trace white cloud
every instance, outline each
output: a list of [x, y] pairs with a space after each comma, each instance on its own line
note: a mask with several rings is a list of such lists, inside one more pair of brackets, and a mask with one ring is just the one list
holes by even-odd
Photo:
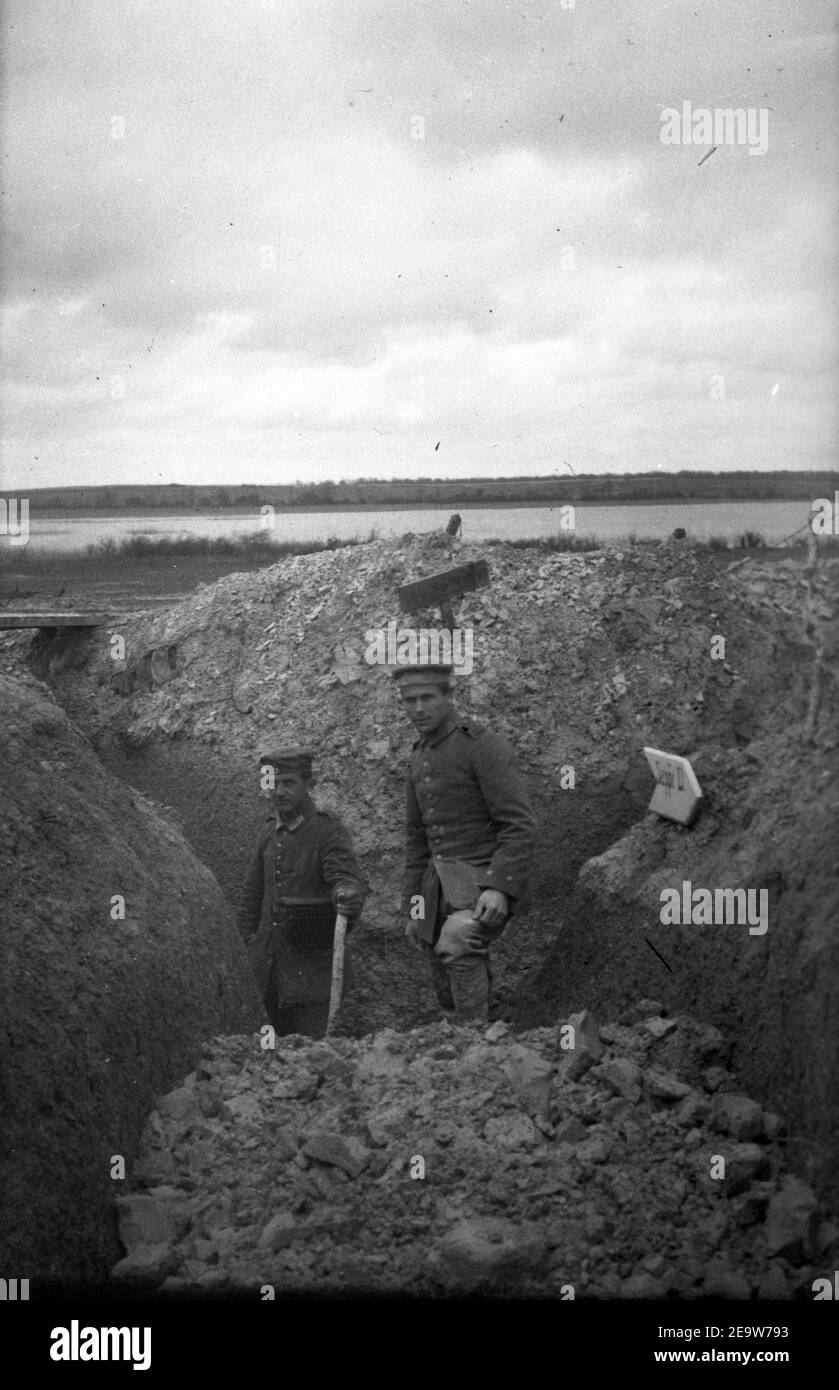
[[[8, 375], [4, 481], [27, 480], [36, 453], [43, 483], [158, 478], [215, 482], [270, 479], [280, 465], [311, 477], [441, 470], [432, 445], [445, 434], [447, 463], [459, 473], [488, 471], [504, 448], [503, 472], [551, 470], [562, 455], [595, 472], [607, 468], [828, 466], [833, 409], [825, 382], [835, 350], [835, 317], [824, 290], [836, 280], [831, 115], [834, 50], [821, 1], [802, 14], [772, 0], [757, 7], [650, 0], [640, 11], [606, 0], [530, 13], [503, 4], [330, 2], [236, 0], [90, 4], [72, 12], [38, 0], [7, 5], [9, 65], [6, 132], [9, 266], [3, 327]], [[724, 148], [699, 168], [696, 149], [661, 146], [658, 111], [678, 103], [770, 106], [770, 149], [761, 158]], [[728, 415], [710, 410], [709, 374], [726, 377]], [[425, 139], [410, 138], [419, 114]]]

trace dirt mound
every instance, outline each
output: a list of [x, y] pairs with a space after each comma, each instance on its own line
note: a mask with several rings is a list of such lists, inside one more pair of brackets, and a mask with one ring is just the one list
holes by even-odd
[[[671, 1008], [692, 1010], [734, 1034], [734, 1065], [748, 1088], [786, 1116], [797, 1139], [790, 1141], [790, 1159], [824, 1194], [835, 1193], [839, 1170], [839, 1031], [839, 854], [839, 752], [829, 736], [813, 748], [793, 732], [753, 741], [746, 750], [705, 747], [693, 761], [706, 797], [705, 812], [690, 832], [650, 814], [605, 853], [585, 864], [563, 916], [562, 930], [546, 961], [520, 994], [521, 1014], [533, 1023], [586, 1003], [607, 1013], [622, 1008], [628, 993], [652, 991]], [[746, 888], [765, 893], [765, 932], [760, 921], [704, 923], [684, 914], [684, 883], [690, 900], [698, 889]], [[680, 924], [661, 923], [662, 891], [675, 889], [681, 901]]]
[[[746, 560], [678, 543], [574, 555], [497, 544], [469, 548], [443, 536], [422, 536], [287, 560], [257, 573], [229, 576], [163, 613], [140, 615], [74, 649], [41, 640], [29, 650], [61, 698], [115, 772], [178, 811], [189, 841], [235, 900], [262, 813], [256, 786], [256, 755], [273, 741], [312, 743], [318, 752], [321, 800], [346, 817], [375, 890], [353, 944], [358, 988], [345, 1007], [342, 1026], [349, 1033], [420, 1025], [437, 1014], [430, 991], [406, 942], [397, 908], [402, 849], [403, 771], [411, 734], [389, 680], [364, 658], [371, 628], [437, 626], [437, 612], [400, 615], [397, 586], [467, 560], [486, 559], [492, 583], [463, 600], [457, 618], [473, 635], [474, 669], [462, 692], [461, 707], [511, 739], [532, 788], [542, 827], [529, 907], [496, 947], [502, 1015], [526, 1027], [584, 1003], [617, 1012], [639, 994], [662, 993], [673, 1012], [687, 1010], [732, 1030], [740, 1071], [756, 1095], [781, 1108], [806, 1142], [787, 1145], [791, 1160], [822, 1188], [836, 1164], [827, 1149], [835, 1115], [836, 960], [828, 921], [835, 916], [835, 741], [839, 568], [834, 560], [807, 570], [799, 560]], [[699, 887], [745, 887], [770, 894], [770, 926], [764, 937], [743, 927], [662, 927], [659, 890], [689, 880]], [[688, 832], [644, 817], [653, 784], [641, 752], [644, 743], [691, 755], [709, 796], [700, 822]], [[110, 635], [125, 639], [125, 663], [114, 663]], [[574, 890], [579, 869], [597, 857]], [[602, 854], [634, 824], [625, 842]]]
[[255, 1299], [297, 1292], [398, 1292], [429, 1297], [486, 1292], [540, 1298], [812, 1297], [812, 1281], [834, 1267], [837, 1229], [820, 1219], [814, 1194], [785, 1171], [781, 1120], [741, 1093], [727, 1066], [728, 1044], [720, 1031], [685, 1017], [666, 1019], [655, 1001], [643, 1001], [625, 1024], [599, 1028], [588, 1014], [514, 1037], [503, 1023], [457, 1030], [444, 1022], [403, 1034], [390, 1030], [359, 1041], [279, 1039], [273, 1051], [257, 1037], [216, 1040], [181, 1087], [160, 1100], [146, 1127], [133, 1193], [120, 1199], [120, 1230], [128, 1253], [115, 1269], [117, 1279], [176, 1292], [250, 1292]]
[[0, 1159], [2, 1267], [28, 1277], [78, 1280], [99, 1277], [112, 1265], [117, 1247], [112, 1211], [116, 1154], [131, 1164], [150, 1099], [195, 1061], [201, 1040], [217, 1031], [256, 1027], [261, 1017], [246, 959], [215, 879], [193, 856], [179, 832], [142, 797], [113, 778], [39, 681], [0, 677], [0, 754], [4, 775], [4, 800], [0, 825], [0, 872], [4, 886], [0, 1084], [3, 1117]]
[[[644, 813], [652, 787], [640, 749], [645, 742], [687, 753], [709, 743], [733, 749], [800, 719], [811, 686], [816, 650], [803, 625], [800, 565], [750, 564], [726, 573], [732, 557], [679, 544], [572, 555], [500, 545], [467, 546], [433, 534], [291, 559], [255, 573], [229, 576], [163, 613], [136, 616], [118, 629], [126, 644], [124, 669], [116, 669], [106, 632], [79, 656], [40, 644], [39, 665], [113, 770], [180, 814], [186, 836], [235, 901], [262, 812], [256, 793], [256, 754], [271, 742], [310, 741], [317, 750], [321, 780], [318, 796], [347, 819], [375, 890], [356, 938], [359, 990], [348, 1004], [344, 1024], [354, 1029], [417, 1024], [435, 1015], [434, 1004], [403, 942], [397, 907], [402, 844], [403, 770], [412, 734], [382, 669], [365, 661], [366, 633], [394, 621], [417, 628], [439, 624], [437, 611], [401, 616], [396, 593], [399, 584], [471, 559], [487, 559], [492, 583], [462, 601], [457, 621], [473, 633], [474, 671], [464, 686], [462, 708], [508, 737], [517, 749], [540, 813], [541, 835], [531, 895], [536, 910], [498, 944], [501, 1000], [554, 942], [560, 909], [584, 861], [603, 850]], [[723, 636], [726, 651], [714, 660], [711, 640]]]

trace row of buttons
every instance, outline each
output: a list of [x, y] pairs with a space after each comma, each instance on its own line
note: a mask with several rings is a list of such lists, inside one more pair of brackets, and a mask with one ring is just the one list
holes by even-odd
[[[432, 845], [436, 848], [440, 843], [441, 838], [445, 833], [445, 826], [438, 824], [433, 824], [429, 827], [425, 815], [435, 815], [435, 808], [430, 801], [426, 802], [424, 794], [418, 794], [418, 799], [423, 817], [423, 822], [432, 834]], [[434, 780], [430, 774], [431, 763], [426, 755], [420, 765], [421, 771], [425, 774], [422, 780], [425, 784], [431, 784]], [[510, 884], [514, 881], [511, 875], [503, 875], [503, 880], [506, 884]], [[429, 786], [427, 790], [429, 794], [433, 794]]]

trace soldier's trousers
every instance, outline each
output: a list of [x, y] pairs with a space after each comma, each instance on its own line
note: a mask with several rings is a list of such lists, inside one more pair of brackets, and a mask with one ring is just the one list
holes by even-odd
[[323, 1037], [326, 1032], [329, 1010], [329, 1000], [322, 1002], [295, 1004], [285, 1004], [274, 1010], [272, 1021], [278, 1035], [286, 1035], [294, 1033], [313, 1038]]
[[[267, 991], [264, 1000], [267, 1014], [278, 1035], [298, 1034], [310, 1037], [324, 1037], [329, 1013], [330, 992], [331, 957], [326, 956], [320, 964], [320, 989], [310, 983], [302, 992], [297, 981], [284, 982], [275, 956], [272, 960]], [[344, 998], [353, 986], [353, 972], [348, 953], [345, 959]]]
[[[429, 965], [432, 983], [437, 999], [446, 1013], [453, 1014], [455, 1022], [488, 1021], [492, 995], [492, 973], [487, 946], [480, 950], [464, 948], [457, 925], [450, 916], [444, 923], [435, 945], [422, 942]], [[459, 913], [458, 917], [465, 917], [469, 914]]]

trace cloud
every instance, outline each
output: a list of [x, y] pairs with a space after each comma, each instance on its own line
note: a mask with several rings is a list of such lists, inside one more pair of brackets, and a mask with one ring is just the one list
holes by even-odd
[[[278, 463], [308, 477], [439, 470], [440, 458], [426, 460], [426, 436], [448, 432], [450, 462], [462, 474], [492, 469], [494, 448], [507, 448], [504, 471], [551, 471], [558, 449], [595, 471], [617, 467], [819, 466], [827, 462], [833, 410], [825, 386], [835, 351], [835, 324], [824, 290], [836, 276], [831, 131], [835, 53], [826, 7], [651, 0], [641, 8], [604, 0], [523, 10], [495, 0], [394, 0], [386, 7], [368, 0], [197, 0], [57, 7], [45, 0], [11, 0], [5, 12], [8, 77], [4, 117], [6, 438], [5, 479], [30, 478], [35, 452], [46, 484], [165, 475], [183, 481], [273, 478]], [[660, 143], [660, 110], [682, 104], [768, 107], [770, 139], [765, 157], [724, 146], [700, 167], [701, 149]], [[709, 375], [726, 378], [728, 415], [710, 410]]]

